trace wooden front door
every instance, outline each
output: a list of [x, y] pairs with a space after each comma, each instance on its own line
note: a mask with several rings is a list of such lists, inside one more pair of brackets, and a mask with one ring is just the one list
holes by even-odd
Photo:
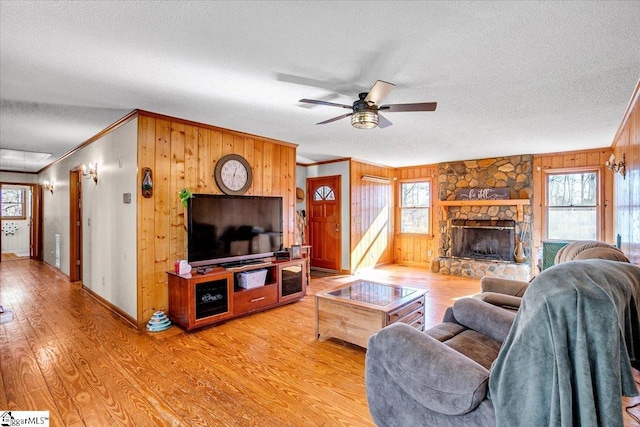
[[340, 259], [341, 253], [341, 219], [340, 192], [341, 176], [331, 176], [330, 177], [312, 178], [307, 179], [309, 238], [311, 249], [311, 266], [326, 269], [340, 271], [341, 267]]

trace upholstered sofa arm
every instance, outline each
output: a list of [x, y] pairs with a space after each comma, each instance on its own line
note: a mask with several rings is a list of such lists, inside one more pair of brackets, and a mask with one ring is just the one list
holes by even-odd
[[[489, 371], [479, 364], [424, 333], [403, 323], [395, 323], [383, 329], [369, 339], [366, 357], [366, 366], [382, 366], [388, 377], [410, 397], [428, 409], [442, 414], [453, 415], [465, 414], [473, 410], [486, 398], [488, 383]], [[366, 377], [368, 393], [384, 395], [386, 390], [371, 390], [370, 385], [374, 383], [383, 388], [385, 383], [374, 382], [370, 377], [372, 369], [366, 368]]]
[[518, 309], [521, 304], [522, 298], [504, 294], [500, 293], [490, 292], [483, 292], [472, 297], [499, 307], [510, 309]]
[[484, 276], [480, 281], [482, 292], [491, 292], [514, 296], [518, 297], [522, 297], [528, 286], [529, 282], [508, 279], [490, 276]]
[[515, 312], [510, 311], [482, 301], [472, 298], [461, 298], [455, 302], [452, 308], [453, 314], [457, 322], [466, 327], [501, 342], [504, 342], [509, 333], [516, 316]]

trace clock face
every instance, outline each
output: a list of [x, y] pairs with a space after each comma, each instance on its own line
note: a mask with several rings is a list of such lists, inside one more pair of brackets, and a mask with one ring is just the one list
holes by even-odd
[[225, 194], [236, 195], [242, 195], [250, 188], [252, 181], [252, 175], [251, 168], [246, 159], [239, 155], [233, 154], [222, 157], [217, 163], [214, 172], [214, 177], [218, 186]]
[[222, 166], [221, 173], [222, 182], [230, 189], [233, 191], [238, 191], [244, 187], [247, 182], [248, 177], [246, 168], [240, 161], [236, 160], [229, 160]]

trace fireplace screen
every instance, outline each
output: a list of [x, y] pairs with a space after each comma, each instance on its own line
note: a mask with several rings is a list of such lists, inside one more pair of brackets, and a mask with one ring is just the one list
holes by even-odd
[[511, 220], [453, 220], [451, 227], [451, 256], [455, 258], [465, 258], [483, 260], [490, 260], [512, 262], [514, 261], [515, 238], [515, 221]]

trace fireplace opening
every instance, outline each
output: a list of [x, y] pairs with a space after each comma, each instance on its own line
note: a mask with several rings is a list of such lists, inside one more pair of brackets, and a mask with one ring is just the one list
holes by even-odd
[[489, 260], [507, 262], [514, 262], [515, 236], [515, 221], [511, 220], [464, 220], [458, 219], [452, 221], [451, 228], [451, 256], [454, 258], [464, 258], [480, 260]]

